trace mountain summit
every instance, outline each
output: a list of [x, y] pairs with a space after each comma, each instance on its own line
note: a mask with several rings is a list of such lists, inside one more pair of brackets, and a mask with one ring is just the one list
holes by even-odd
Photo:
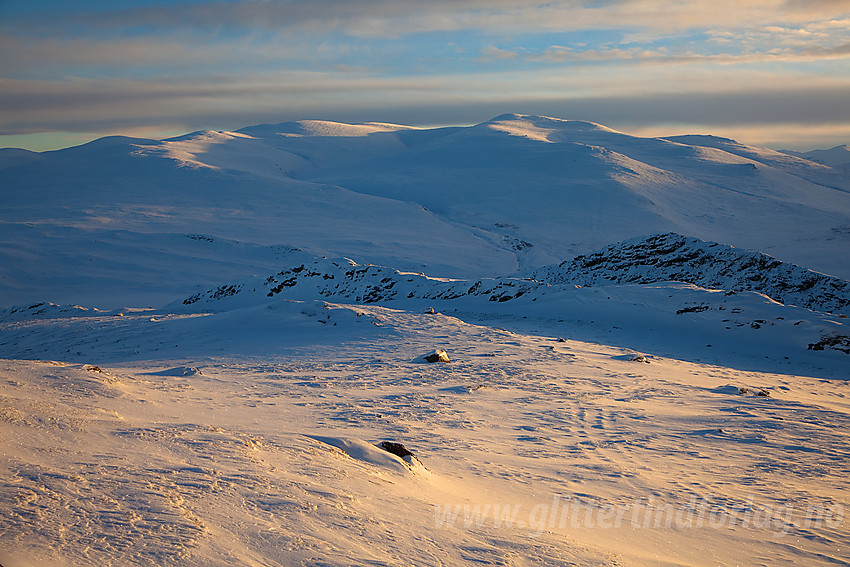
[[629, 238], [671, 232], [766, 252], [779, 259], [844, 278], [850, 277], [846, 252], [850, 235], [850, 183], [844, 171], [806, 159], [713, 136], [637, 137], [591, 122], [507, 113], [472, 127], [423, 128], [379, 123], [347, 124], [316, 120], [252, 126], [233, 132], [203, 131], [161, 141], [116, 136], [52, 153], [0, 151], [0, 184], [4, 189], [0, 290], [7, 304], [34, 300], [123, 302], [135, 297], [153, 303], [169, 300], [205, 285], [274, 271], [280, 250], [300, 249], [314, 255], [340, 256], [438, 276], [468, 278], [505, 275], [563, 261]]

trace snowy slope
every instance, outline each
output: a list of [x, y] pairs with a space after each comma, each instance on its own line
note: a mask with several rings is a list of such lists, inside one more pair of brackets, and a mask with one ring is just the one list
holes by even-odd
[[[156, 142], [156, 150], [124, 141], [116, 141], [100, 149], [83, 147], [56, 152], [38, 162], [0, 171], [4, 202], [3, 221], [0, 225], [0, 304], [45, 300], [117, 307], [125, 304], [159, 305], [203, 285], [252, 274], [263, 274], [275, 270], [281, 249], [304, 248], [316, 254], [342, 254], [416, 269], [477, 274], [493, 268], [508, 272], [516, 268], [513, 256], [467, 229], [450, 224], [417, 205], [358, 194], [342, 188], [294, 181], [281, 175], [271, 180], [259, 166], [254, 166], [255, 173], [198, 165], [182, 142]], [[278, 153], [253, 153], [253, 160], [284, 164]], [[247, 165], [241, 158], [256, 150], [256, 143], [226, 158]], [[445, 250], [456, 247], [452, 260], [445, 263]], [[193, 151], [211, 142], [206, 134]], [[172, 157], [157, 155], [168, 149]]]
[[[549, 565], [696, 566], [846, 564], [850, 483], [849, 322], [850, 183], [842, 170], [716, 137], [638, 138], [589, 122], [507, 114], [473, 127], [424, 129], [377, 123], [350, 125], [315, 120], [254, 126], [234, 132], [202, 131], [163, 141], [113, 137], [61, 151], [36, 154], [0, 150], [0, 511], [0, 562], [4, 567], [125, 566]], [[449, 362], [427, 362], [434, 350], [446, 351]]]
[[847, 252], [850, 236], [850, 182], [844, 172], [799, 158], [714, 137], [639, 138], [588, 122], [507, 114], [473, 127], [422, 129], [378, 123], [351, 125], [320, 121], [259, 125], [232, 132], [202, 131], [163, 141], [115, 136], [65, 150], [35, 154], [4, 150], [0, 181], [4, 206], [0, 226], [0, 305], [42, 301], [95, 304], [106, 309], [128, 304], [158, 305], [218, 282], [274, 272], [281, 247], [449, 277], [472, 278], [500, 275], [557, 263], [621, 240], [654, 233], [673, 232], [770, 253], [776, 258], [840, 277], [849, 277]]
[[522, 115], [504, 115], [471, 128], [400, 132], [408, 147], [388, 155], [294, 171], [297, 178], [336, 184], [368, 194], [414, 201], [443, 216], [493, 232], [515, 248], [522, 267], [553, 263], [634, 236], [670, 231], [768, 252], [780, 258], [837, 275], [846, 275], [846, 231], [850, 214], [850, 181], [845, 174], [799, 158], [714, 137], [638, 138], [592, 123]]
[[[768, 257], [666, 235], [640, 243], [632, 242], [592, 257], [580, 257], [567, 269], [556, 267], [543, 274], [548, 281], [502, 277], [468, 280], [436, 278], [374, 265], [359, 265], [348, 259], [311, 258], [306, 253], [292, 253], [293, 264], [269, 276], [222, 284], [158, 309], [105, 311], [45, 303], [18, 306], [0, 311], [5, 338], [0, 345], [15, 358], [47, 358], [58, 343], [63, 346], [64, 356], [76, 360], [114, 349], [119, 359], [147, 356], [143, 340], [114, 329], [128, 326], [151, 334], [148, 340], [166, 353], [201, 356], [205, 350], [237, 354], [275, 352], [264, 333], [281, 325], [291, 330], [299, 318], [336, 328], [340, 306], [349, 306], [360, 321], [380, 322], [360, 317], [364, 305], [379, 305], [402, 311], [448, 313], [467, 321], [537, 321], [556, 328], [564, 325], [563, 333], [585, 340], [749, 369], [807, 372], [837, 364], [827, 375], [842, 375], [849, 363], [850, 333], [845, 324], [849, 304], [846, 282], [780, 263]], [[71, 338], [64, 330], [55, 335], [55, 319], [68, 319], [103, 331]], [[617, 267], [645, 255], [645, 265]], [[766, 294], [783, 292], [786, 306]], [[182, 336], [172, 350], [169, 332]], [[704, 279], [698, 281], [699, 266], [705, 266]], [[735, 277], [720, 276], [735, 269]], [[650, 246], [656, 255], [645, 253]]]
[[799, 152], [788, 150], [784, 150], [785, 153], [810, 160], [828, 166], [841, 169], [850, 169], [850, 146], [844, 144], [828, 149], [813, 150], [806, 152]]
[[41, 157], [39, 153], [27, 150], [15, 148], [2, 148], [0, 151], [0, 169], [16, 166], [39, 160]]
[[668, 281], [678, 281], [691, 283], [704, 288], [732, 291], [754, 291], [765, 295], [777, 301], [822, 311], [848, 312], [850, 305], [850, 282], [779, 261], [765, 254], [673, 234], [663, 234], [614, 244], [600, 251], [580, 256], [555, 266], [541, 268], [533, 272], [534, 279], [550, 283], [569, 283], [581, 285], [641, 284]]
[[[840, 565], [848, 532], [844, 512], [848, 487], [846, 359], [842, 352], [806, 350], [805, 341], [817, 327], [842, 328], [843, 320], [781, 305], [754, 294], [723, 295], [680, 284], [554, 290], [539, 298], [431, 300], [438, 313], [423, 313], [414, 299], [364, 305], [280, 298], [302, 282], [270, 298], [264, 294], [220, 312], [98, 311], [43, 305], [3, 315], [0, 324], [0, 433], [8, 442], [0, 458], [0, 563], [13, 566], [118, 565], [459, 565], [483, 563], [527, 565]], [[375, 446], [384, 440], [404, 444], [423, 465], [415, 468]], [[437, 347], [448, 350], [451, 364], [426, 364], [420, 357]], [[455, 304], [478, 312], [438, 312]], [[676, 314], [690, 303], [708, 308]]]

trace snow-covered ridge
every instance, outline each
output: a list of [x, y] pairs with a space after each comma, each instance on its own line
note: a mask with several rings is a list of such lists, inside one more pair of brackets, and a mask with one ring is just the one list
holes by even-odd
[[603, 125], [587, 121], [558, 119], [549, 117], [515, 114], [504, 114], [479, 125], [480, 127], [499, 132], [503, 132], [515, 136], [525, 137], [531, 140], [553, 143], [568, 141], [572, 140], [578, 133], [602, 133], [621, 134], [617, 131]]
[[76, 305], [62, 305], [49, 302], [37, 302], [39, 303], [0, 308], [0, 320], [7, 321], [25, 320], [34, 318], [43, 319], [56, 319], [72, 317], [95, 317], [112, 315], [117, 316], [123, 316], [125, 312], [134, 312], [145, 311], [141, 309], [109, 310], [104, 310]]
[[709, 289], [719, 289], [738, 292], [749, 291], [761, 293], [777, 301], [821, 311], [836, 312], [847, 311], [850, 304], [850, 282], [784, 262], [762, 253], [692, 238], [673, 233], [669, 233], [630, 240], [611, 245], [600, 251], [579, 256], [556, 266], [543, 267], [533, 272], [534, 279], [552, 284], [574, 284], [586, 286], [620, 284], [642, 284], [666, 281], [681, 281]]
[[[416, 128], [380, 123], [346, 124], [314, 120], [253, 126], [229, 132], [201, 131], [161, 141], [115, 136], [55, 152], [0, 151], [0, 187], [6, 188], [0, 221], [0, 305], [28, 305], [43, 301], [114, 308], [126, 305], [158, 306], [222, 282], [269, 274], [296, 261], [280, 259], [275, 247], [285, 244], [319, 256], [353, 258], [356, 262], [469, 280], [503, 276], [541, 268], [636, 236], [673, 232], [769, 252], [778, 259], [850, 280], [846, 251], [850, 245], [850, 180], [844, 171], [792, 156], [707, 135], [652, 138], [629, 135], [589, 121], [507, 114], [470, 127]], [[213, 241], [186, 241], [183, 235], [204, 235]]]
[[308, 299], [320, 297], [365, 304], [380, 303], [397, 300], [451, 300], [466, 297], [484, 298], [493, 302], [505, 302], [549, 286], [537, 282], [506, 277], [481, 279], [476, 281], [434, 278], [421, 274], [402, 272], [392, 268], [373, 265], [359, 265], [349, 259], [317, 259], [288, 267], [266, 278], [256, 278], [243, 283], [225, 284], [194, 295], [182, 301], [182, 305], [216, 310], [233, 308], [235, 304], [279, 296], [291, 299]]
[[242, 283], [221, 285], [183, 300], [183, 306], [230, 309], [235, 302], [281, 297], [304, 299], [322, 297], [342, 301], [367, 304], [401, 300], [454, 300], [462, 298], [475, 298], [501, 303], [520, 298], [532, 301], [561, 287], [645, 284], [672, 281], [688, 283], [704, 288], [738, 292], [756, 292], [781, 303], [827, 312], [844, 312], [850, 307], [850, 282], [783, 262], [764, 254], [670, 233], [613, 244], [601, 251], [534, 271], [529, 278], [500, 277], [475, 280], [450, 280], [403, 272], [387, 267], [357, 264], [347, 259], [316, 259], [293, 265], [264, 279], [259, 278]]
[[271, 133], [277, 136], [286, 137], [362, 137], [381, 132], [392, 132], [404, 130], [415, 130], [415, 127], [377, 122], [369, 122], [357, 124], [348, 124], [323, 120], [301, 120], [297, 121], [275, 124], [264, 124], [246, 127], [238, 131], [241, 133], [255, 135], [267, 135]]
[[844, 144], [828, 149], [821, 149], [805, 152], [801, 152], [789, 150], [783, 150], [783, 153], [810, 160], [820, 164], [838, 168], [850, 169], [850, 146]]

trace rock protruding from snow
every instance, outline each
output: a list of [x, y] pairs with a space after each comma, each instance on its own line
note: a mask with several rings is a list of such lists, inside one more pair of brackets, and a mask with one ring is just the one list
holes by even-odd
[[412, 471], [423, 470], [427, 470], [419, 459], [401, 443], [390, 441], [383, 441], [375, 445], [378, 447], [402, 459]]
[[14, 306], [0, 309], [0, 320], [5, 321], [9, 321], [35, 319], [46, 319], [76, 317], [92, 317], [108, 315], [119, 315], [120, 311], [104, 311], [94, 308], [89, 308], [76, 305], [60, 305], [48, 302], [38, 302], [34, 304]]
[[433, 363], [449, 363], [450, 360], [445, 350], [437, 349], [432, 353], [423, 357], [426, 362]]
[[146, 373], [146, 375], [169, 377], [187, 377], [199, 375], [203, 374], [198, 368], [194, 367], [179, 366], [160, 371]]
[[216, 310], [232, 308], [234, 302], [249, 301], [260, 296], [267, 298], [281, 297], [307, 299], [322, 297], [368, 304], [413, 299], [431, 301], [450, 300], [466, 297], [479, 297], [490, 302], [501, 303], [521, 297], [531, 291], [546, 286], [537, 282], [506, 278], [481, 279], [476, 281], [433, 278], [420, 274], [403, 273], [392, 268], [372, 265], [359, 265], [348, 259], [318, 259], [291, 266], [262, 280], [223, 285], [194, 295], [183, 300], [181, 305], [171, 306], [180, 309], [212, 308]]
[[750, 291], [763, 294], [776, 301], [821, 311], [846, 311], [850, 306], [850, 282], [784, 262], [765, 254], [671, 233], [630, 240], [612, 245], [598, 252], [578, 256], [559, 265], [541, 268], [532, 273], [536, 280], [552, 284], [576, 284], [586, 286], [620, 284], [643, 284], [671, 281], [690, 283], [708, 289], [719, 289], [733, 292]]
[[[480, 306], [484, 303], [497, 305], [523, 298], [523, 302], [533, 302], [550, 293], [583, 287], [629, 284], [650, 284], [675, 281], [730, 292], [755, 292], [778, 302], [825, 312], [850, 312], [850, 282], [800, 267], [760, 253], [670, 233], [631, 240], [609, 246], [601, 251], [576, 257], [559, 265], [540, 268], [524, 279], [505, 277], [470, 280], [435, 278], [375, 265], [360, 265], [348, 259], [315, 258], [292, 265], [266, 278], [257, 278], [240, 283], [223, 285], [194, 295], [168, 307], [177, 310], [199, 310], [226, 311], [237, 306], [267, 302], [271, 298], [282, 299], [314, 300], [319, 297], [347, 303], [376, 304], [413, 301], [417, 304], [468, 299]], [[704, 311], [707, 307], [699, 305], [679, 308], [678, 314]]]
[[850, 354], [850, 336], [838, 335], [833, 336], [823, 337], [820, 341], [808, 345], [808, 350], [812, 350], [821, 351], [827, 348], [843, 352], [846, 354]]
[[[379, 470], [397, 473], [424, 473], [427, 477], [428, 471], [417, 458], [400, 444], [396, 443], [390, 443], [392, 450], [380, 444], [375, 445], [359, 439], [331, 437], [309, 435], [309, 437], [326, 445], [336, 448], [342, 454], [353, 459], [367, 464]], [[405, 450], [407, 454], [403, 456], [399, 455], [396, 446]]]
[[387, 441], [383, 441], [377, 444], [378, 447], [386, 451], [396, 455], [402, 458], [409, 456], [413, 456], [413, 453], [408, 450], [403, 444], [395, 442]]

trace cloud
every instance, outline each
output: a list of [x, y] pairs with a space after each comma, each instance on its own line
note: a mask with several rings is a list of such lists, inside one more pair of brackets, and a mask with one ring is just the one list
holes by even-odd
[[325, 118], [348, 121], [383, 120], [417, 124], [467, 123], [511, 111], [579, 117], [616, 126], [632, 121], [689, 124], [688, 113], [710, 124], [764, 122], [769, 118], [783, 122], [822, 124], [830, 118], [846, 122], [845, 101], [850, 95], [846, 58], [850, 58], [850, 7], [847, 2], [813, 2], [809, 11], [799, 2], [780, 0], [624, 0], [596, 1], [437, 0], [426, 2], [407, 0], [238, 0], [225, 2], [163, 3], [137, 7], [26, 20], [19, 17], [0, 20], [0, 73], [0, 130], [9, 133], [149, 127], [228, 128], [284, 119]]
[[555, 63], [568, 61], [581, 62], [628, 61], [671, 61], [685, 56], [673, 56], [665, 51], [653, 50], [636, 47], [626, 49], [620, 48], [594, 49], [577, 49], [564, 46], [552, 45], [541, 53], [527, 55], [526, 60], [533, 62]]
[[755, 52], [740, 54], [730, 53], [702, 54], [687, 51], [683, 52], [637, 48], [584, 49], [580, 50], [561, 46], [551, 46], [539, 54], [530, 54], [525, 57], [526, 61], [548, 63], [571, 62], [579, 63], [620, 62], [632, 62], [642, 64], [680, 65], [685, 64], [721, 64], [726, 65], [756, 63], [777, 63], [850, 58], [850, 42], [839, 45], [827, 47], [805, 45], [800, 48], [776, 48], [762, 52]]
[[188, 4], [162, 4], [106, 13], [88, 14], [78, 18], [81, 23], [105, 27], [148, 26], [184, 26], [200, 28], [299, 29], [315, 33], [332, 33], [342, 31], [356, 36], [375, 37], [394, 37], [400, 33], [412, 33], [422, 31], [460, 30], [461, 23], [455, 17], [472, 15], [482, 11], [514, 10], [525, 3], [506, 0], [480, 1], [431, 0], [426, 2], [387, 0], [301, 0], [260, 2], [243, 0], [234, 2], [203, 2]]
[[81, 74], [84, 69], [92, 69], [95, 75], [115, 74], [122, 75], [156, 73], [171, 68], [187, 74], [201, 74], [212, 68], [225, 69], [273, 68], [281, 62], [306, 66], [319, 62], [332, 66], [339, 64], [339, 58], [351, 52], [351, 47], [344, 44], [324, 43], [320, 45], [294, 40], [278, 34], [250, 35], [227, 38], [201, 38], [177, 33], [169, 35], [112, 38], [82, 37], [61, 38], [37, 38], [0, 35], [0, 72], [6, 76], [23, 75], [28, 76]]
[[188, 124], [220, 122], [235, 125], [245, 117], [268, 119], [284, 109], [291, 115], [321, 117], [322, 113], [333, 112], [341, 108], [378, 108], [386, 99], [432, 98], [446, 87], [438, 78], [373, 78], [350, 69], [340, 72], [331, 73], [292, 71], [248, 75], [164, 76], [146, 80], [73, 78], [62, 80], [36, 80], [0, 79], [0, 133], [8, 135], [52, 130], [83, 131], [166, 122]]
[[[300, 23], [318, 17], [299, 2], [250, 2], [252, 18], [262, 19], [262, 29], [236, 34], [196, 33], [185, 30], [166, 28], [137, 35], [33, 36], [0, 35], [0, 71], [7, 76], [45, 77], [55, 73], [85, 75], [88, 67], [93, 76], [116, 73], [120, 76], [161, 73], [167, 68], [180, 69], [180, 73], [201, 74], [212, 68], [240, 70], [263, 67], [379, 69], [404, 52], [431, 67], [449, 63], [488, 63], [514, 60], [548, 64], [629, 61], [641, 63], [742, 63], [796, 61], [848, 57], [850, 20], [842, 20], [847, 26], [832, 26], [832, 20], [807, 23], [803, 28], [760, 24], [747, 30], [706, 29], [707, 39], [699, 40], [690, 35], [669, 38], [649, 32], [624, 33], [619, 43], [582, 47], [575, 45], [553, 45], [541, 51], [533, 37], [518, 38], [510, 47], [499, 46], [486, 37], [459, 35], [455, 38], [479, 55], [466, 57], [459, 50], [449, 55], [433, 49], [415, 53], [409, 43], [400, 40], [384, 44], [336, 36], [313, 36], [268, 29], [272, 24], [254, 12], [265, 10], [294, 10]], [[162, 19], [169, 10], [234, 10], [245, 2], [221, 3], [146, 7], [135, 11], [151, 12], [150, 21]], [[356, 0], [345, 2], [324, 0], [328, 8], [357, 19], [367, 18], [351, 6], [372, 7], [383, 5], [381, 0]], [[398, 14], [415, 14], [417, 10], [432, 10], [433, 4], [398, 2], [385, 18]], [[577, 13], [590, 10], [573, 2], [553, 2], [554, 7], [573, 6]], [[616, 6], [637, 9], [643, 0], [624, 0]], [[467, 0], [456, 4], [469, 10], [487, 4]], [[517, 11], [527, 4], [513, 2], [497, 3]], [[402, 72], [411, 66], [408, 60], [396, 66]], [[499, 13], [488, 13], [486, 17], [499, 19]], [[119, 12], [97, 17], [116, 18]], [[456, 20], [451, 26], [464, 25]], [[594, 10], [610, 10], [610, 6]]]
[[847, 0], [787, 0], [784, 4], [789, 9], [809, 12], [813, 10], [840, 11], [846, 11], [850, 10], [850, 2]]
[[847, 2], [776, 0], [718, 0], [708, 3], [703, 0], [614, 0], [606, 2], [593, 2], [576, 0], [534, 1], [499, 0], [430, 0], [426, 2], [391, 0], [329, 0], [243, 1], [160, 4], [130, 9], [84, 14], [77, 18], [78, 23], [107, 28], [136, 28], [140, 26], [201, 28], [208, 29], [296, 29], [315, 34], [340, 32], [361, 37], [393, 37], [422, 32], [472, 30], [490, 33], [512, 32], [527, 33], [595, 29], [648, 29], [665, 31], [752, 26], [765, 23], [787, 25], [850, 14]]
[[850, 42], [848, 42], [843, 44], [831, 47], [812, 47], [804, 49], [802, 53], [805, 55], [809, 55], [818, 58], [841, 58], [850, 57]]
[[840, 122], [824, 124], [804, 124], [792, 122], [758, 123], [747, 123], [716, 125], [683, 122], [672, 124], [636, 125], [626, 126], [628, 133], [639, 136], [652, 137], [666, 137], [685, 134], [712, 134], [737, 140], [751, 145], [782, 149], [805, 151], [817, 148], [824, 149], [847, 143], [850, 138], [850, 122]]
[[50, 38], [46, 39], [0, 36], [0, 47], [4, 54], [0, 69], [7, 74], [34, 68], [64, 70], [70, 65], [95, 65], [103, 70], [112, 67], [128, 68], [142, 66], [157, 66], [211, 64], [236, 57], [235, 51], [242, 52], [234, 45], [206, 45], [204, 49], [197, 49], [197, 45], [193, 47], [190, 41], [165, 38], [142, 38], [99, 40], [83, 38]]
[[579, 118], [611, 124], [694, 123], [719, 124], [789, 122], [817, 124], [850, 122], [850, 79], [760, 73], [732, 68], [635, 68], [627, 65], [610, 74], [607, 69], [588, 68], [584, 73], [553, 73], [550, 68], [506, 74], [492, 73], [394, 77], [384, 77], [349, 69], [342, 72], [288, 72], [195, 77], [165, 76], [147, 80], [77, 79], [42, 81], [2, 79], [0, 83], [0, 133], [13, 134], [52, 130], [91, 131], [167, 123], [174, 126], [232, 128], [259, 122], [312, 118], [361, 121], [376, 120], [416, 124], [467, 123], [505, 112], [527, 112]]
[[487, 62], [510, 60], [517, 58], [520, 54], [518, 52], [509, 50], [502, 49], [496, 46], [488, 45], [481, 49], [479, 57], [479, 60]]

